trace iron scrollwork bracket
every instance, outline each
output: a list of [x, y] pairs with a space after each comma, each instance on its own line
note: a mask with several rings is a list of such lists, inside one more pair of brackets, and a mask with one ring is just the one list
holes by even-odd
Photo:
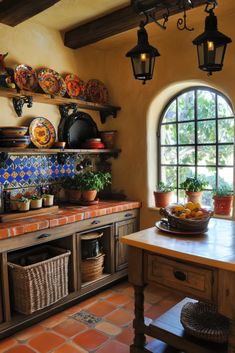
[[24, 104], [27, 104], [27, 107], [30, 108], [32, 107], [33, 103], [33, 97], [31, 96], [23, 96], [19, 97], [13, 97], [13, 103], [14, 109], [18, 117], [20, 117], [22, 116], [23, 108]]
[[111, 117], [116, 118], [117, 116], [117, 109], [110, 107], [109, 109], [103, 110], [100, 111], [100, 115], [101, 123], [104, 124], [109, 116], [113, 116]]

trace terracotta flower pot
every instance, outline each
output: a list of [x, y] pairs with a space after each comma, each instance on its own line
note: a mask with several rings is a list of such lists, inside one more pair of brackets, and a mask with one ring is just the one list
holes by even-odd
[[186, 195], [187, 195], [188, 202], [190, 202], [190, 201], [194, 203], [201, 203], [202, 199], [203, 191], [194, 192], [190, 191], [186, 191]]
[[68, 191], [67, 189], [68, 197], [69, 201], [76, 202], [81, 200], [81, 196], [82, 194], [81, 190], [79, 190], [69, 189]]
[[97, 193], [97, 190], [86, 190], [82, 192], [82, 197], [84, 201], [94, 201], [96, 197]]
[[213, 197], [214, 201], [214, 213], [218, 215], [225, 215], [229, 216], [231, 213], [232, 206], [233, 200], [233, 195], [223, 196], [218, 196], [214, 195]]
[[155, 205], [157, 207], [167, 207], [172, 201], [173, 193], [172, 191], [168, 192], [154, 191]]

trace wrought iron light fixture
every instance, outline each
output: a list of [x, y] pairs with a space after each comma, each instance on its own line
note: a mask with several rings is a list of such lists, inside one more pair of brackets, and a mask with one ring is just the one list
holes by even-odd
[[[217, 30], [217, 18], [214, 13], [214, 9], [216, 5], [216, 1], [207, 1], [207, 4], [205, 10], [209, 15], [206, 17], [205, 24], [205, 30], [203, 33], [193, 40], [193, 44], [197, 46], [198, 60], [200, 69], [209, 73], [210, 76], [213, 72], [222, 70], [225, 53], [228, 42], [229, 43], [233, 40]], [[211, 9], [209, 9], [209, 5], [213, 5]]]
[[132, 65], [134, 77], [138, 80], [142, 80], [144, 85], [146, 82], [146, 80], [151, 80], [153, 75], [154, 68], [155, 62], [155, 58], [160, 55], [157, 49], [150, 45], [148, 41], [148, 35], [145, 29], [145, 25], [149, 22], [147, 17], [146, 22], [141, 21], [140, 28], [137, 33], [138, 39], [137, 45], [129, 51], [126, 56], [131, 58]]

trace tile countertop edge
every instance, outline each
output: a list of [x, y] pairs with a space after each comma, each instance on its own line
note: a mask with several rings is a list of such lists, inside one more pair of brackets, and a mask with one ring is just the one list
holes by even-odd
[[20, 219], [13, 221], [2, 223], [0, 223], [0, 240], [17, 236], [32, 232], [64, 225], [77, 222], [91, 218], [102, 216], [114, 213], [121, 212], [128, 210], [139, 208], [141, 207], [141, 202], [137, 201], [112, 201], [102, 201], [97, 205], [78, 208], [76, 205], [67, 208], [62, 206], [57, 213], [46, 216], [41, 215], [28, 218]]

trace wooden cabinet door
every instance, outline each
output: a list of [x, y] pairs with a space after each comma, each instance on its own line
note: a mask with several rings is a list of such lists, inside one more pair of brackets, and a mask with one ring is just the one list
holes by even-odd
[[124, 236], [133, 233], [137, 231], [137, 220], [136, 218], [132, 218], [124, 221], [122, 221], [115, 223], [115, 270], [118, 271], [123, 269], [127, 267], [128, 263], [127, 262], [127, 245], [124, 244], [120, 241], [122, 236]]

